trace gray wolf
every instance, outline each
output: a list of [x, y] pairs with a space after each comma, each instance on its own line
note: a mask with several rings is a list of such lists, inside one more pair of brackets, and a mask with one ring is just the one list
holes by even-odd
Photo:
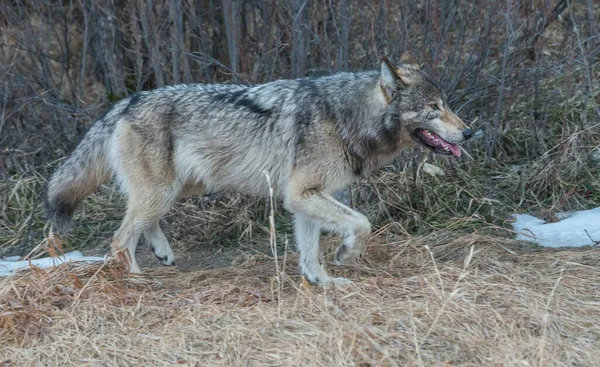
[[411, 54], [405, 53], [396, 66], [384, 57], [378, 70], [276, 81], [259, 85], [194, 84], [167, 86], [151, 91], [138, 92], [116, 103], [105, 115], [95, 122], [71, 155], [55, 172], [48, 184], [45, 205], [46, 215], [53, 227], [61, 231], [67, 230], [75, 210], [84, 198], [113, 177], [128, 199], [125, 217], [113, 238], [112, 253], [124, 254], [131, 272], [141, 272], [134, 254], [139, 238], [144, 235], [163, 265], [174, 264], [174, 254], [159, 225], [159, 218], [169, 211], [178, 197], [221, 191], [234, 191], [249, 195], [267, 196], [269, 191], [264, 171], [269, 173], [276, 199], [282, 199], [285, 208], [293, 215], [295, 240], [300, 254], [300, 268], [307, 281], [318, 284], [348, 281], [341, 278], [332, 278], [319, 263], [319, 240], [321, 228], [340, 234], [343, 239], [335, 253], [335, 264], [350, 263], [361, 254], [372, 228], [367, 217], [334, 199], [333, 195], [357, 180], [392, 162], [402, 150], [416, 143], [439, 154], [461, 157], [459, 144], [471, 137], [471, 130], [450, 110], [445, 93], [419, 66]]

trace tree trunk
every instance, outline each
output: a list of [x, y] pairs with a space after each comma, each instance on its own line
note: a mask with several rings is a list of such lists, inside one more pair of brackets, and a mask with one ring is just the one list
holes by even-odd
[[227, 44], [230, 62], [230, 65], [233, 81], [238, 81], [238, 74], [240, 69], [239, 60], [239, 53], [241, 40], [240, 33], [240, 23], [239, 19], [240, 13], [240, 0], [223, 0], [222, 3], [224, 19], [227, 37]]
[[307, 0], [292, 0], [293, 28], [292, 26], [293, 33], [292, 58], [292, 76], [295, 78], [304, 77], [306, 74], [306, 65], [307, 39], [308, 37], [307, 33], [308, 27], [305, 19]]

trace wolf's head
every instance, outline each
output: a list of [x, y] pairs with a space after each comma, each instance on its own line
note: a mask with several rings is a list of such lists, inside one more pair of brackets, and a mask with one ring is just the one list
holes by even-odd
[[389, 107], [395, 110], [403, 124], [415, 141], [439, 154], [461, 156], [461, 150], [457, 145], [471, 138], [472, 132], [457, 115], [453, 113], [448, 105], [446, 95], [441, 89], [426, 73], [421, 70], [413, 56], [409, 53], [404, 53], [401, 58], [399, 66], [395, 66], [385, 57], [381, 64], [380, 87]]

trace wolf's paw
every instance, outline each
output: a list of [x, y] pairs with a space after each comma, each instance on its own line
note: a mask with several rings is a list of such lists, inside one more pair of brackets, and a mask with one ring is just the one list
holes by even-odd
[[153, 246], [153, 250], [154, 254], [161, 264], [165, 266], [173, 266], [175, 265], [174, 254], [171, 248], [169, 247], [165, 249], [166, 248], [154, 248]]
[[354, 283], [349, 279], [341, 277], [330, 277], [329, 275], [323, 274], [318, 276], [303, 274], [307, 281], [313, 285], [321, 287], [329, 287], [333, 285], [342, 285]]
[[359, 257], [360, 251], [354, 248], [349, 247], [345, 244], [341, 244], [336, 250], [334, 258], [334, 265], [346, 265], [351, 263]]

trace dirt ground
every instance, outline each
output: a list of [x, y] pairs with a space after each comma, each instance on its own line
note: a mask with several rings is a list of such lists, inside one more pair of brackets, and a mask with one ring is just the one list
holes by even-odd
[[[144, 244], [138, 250], [144, 276], [128, 276], [117, 262], [87, 266], [66, 265], [47, 271], [34, 271], [0, 281], [0, 366], [9, 366], [311, 366], [408, 366], [415, 365], [508, 366], [600, 366], [600, 267], [600, 248], [545, 250], [520, 242], [474, 234], [465, 236], [444, 232], [392, 241], [388, 232], [375, 233], [363, 258], [353, 266], [326, 266], [333, 275], [353, 279], [353, 284], [322, 289], [308, 284], [297, 274], [297, 254], [291, 249], [274, 259], [268, 246], [261, 248], [234, 247], [219, 251], [188, 250], [180, 243], [174, 243], [177, 267], [161, 267]], [[322, 241], [328, 255], [339, 240], [326, 235]]]

